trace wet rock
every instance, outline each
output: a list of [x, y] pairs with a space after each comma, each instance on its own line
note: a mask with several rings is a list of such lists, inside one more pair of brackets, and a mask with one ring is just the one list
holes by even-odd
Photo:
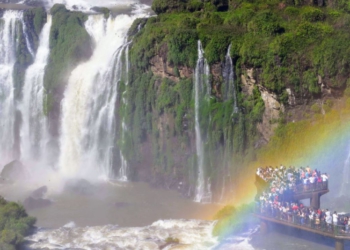
[[92, 7], [90, 10], [95, 12], [97, 13], [104, 14], [105, 19], [106, 18], [109, 18], [110, 12], [111, 11], [107, 8], [103, 7], [99, 7], [95, 6], [96, 7]]
[[96, 191], [96, 190], [95, 186], [91, 184], [91, 183], [84, 179], [73, 179], [68, 181], [67, 181], [65, 185], [65, 191], [83, 195], [91, 195], [95, 193]]
[[47, 199], [41, 199], [43, 198], [36, 199], [32, 197], [29, 197], [24, 200], [23, 205], [25, 209], [30, 210], [42, 208], [49, 206], [52, 204], [52, 201], [51, 201]]
[[26, 174], [26, 171], [23, 165], [20, 161], [15, 160], [4, 166], [4, 167], [0, 174], [1, 178], [8, 180], [16, 180], [25, 178]]
[[167, 58], [168, 48], [166, 44], [160, 47], [157, 55], [150, 59], [149, 63], [151, 67], [151, 71], [152, 71], [154, 75], [159, 76], [162, 78], [167, 78], [177, 83], [178, 82], [180, 81], [180, 78], [191, 78], [193, 74], [193, 70], [191, 68], [184, 66], [178, 66], [176, 69], [174, 65], [171, 65]]
[[34, 199], [39, 199], [44, 197], [44, 196], [47, 192], [48, 191], [47, 186], [43, 186], [37, 189], [32, 192], [31, 197], [36, 198]]
[[278, 98], [276, 94], [269, 91], [264, 87], [260, 85], [259, 86], [259, 90], [265, 106], [265, 110], [263, 114], [262, 122], [257, 125], [257, 129], [262, 135], [264, 139], [264, 140], [269, 141], [273, 134], [275, 129], [278, 125], [276, 121], [280, 118], [280, 113], [284, 113], [285, 109], [284, 110], [284, 105], [278, 101]]
[[25, 4], [29, 6], [36, 7], [41, 7], [45, 5], [46, 4], [48, 3], [46, 1], [34, 0], [28, 0], [24, 2], [26, 3]]
[[242, 92], [247, 96], [249, 96], [253, 94], [254, 86], [255, 86], [257, 81], [256, 80], [254, 77], [254, 69], [252, 68], [248, 69], [246, 69], [246, 74], [242, 74], [241, 76], [242, 88]]

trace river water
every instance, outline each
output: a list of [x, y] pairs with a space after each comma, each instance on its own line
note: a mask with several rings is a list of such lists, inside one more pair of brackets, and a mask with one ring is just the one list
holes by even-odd
[[[168, 237], [179, 239], [180, 243], [174, 245], [184, 247], [180, 249], [209, 249], [217, 244], [217, 239], [210, 234], [215, 223], [216, 222], [209, 220], [221, 206], [213, 204], [198, 204], [174, 191], [153, 188], [144, 183], [99, 182], [89, 185], [85, 184], [84, 191], [73, 189], [60, 192], [51, 191], [48, 187], [48, 192], [43, 198], [53, 201], [50, 206], [28, 210], [29, 215], [37, 217], [38, 231], [27, 239], [31, 241], [30, 249], [158, 249], [165, 244]], [[34, 187], [21, 184], [4, 185], [0, 186], [0, 194], [9, 200], [22, 202], [33, 193]]]
[[[26, 239], [30, 242], [25, 249], [85, 249], [89, 250], [118, 249], [145, 249], [154, 250], [158, 249], [231, 250], [278, 250], [282, 249], [291, 250], [329, 250], [334, 248], [334, 242], [320, 237], [315, 237], [309, 234], [300, 234], [278, 229], [266, 235], [258, 235], [256, 227], [251, 231], [237, 235], [232, 235], [221, 242], [211, 234], [216, 222], [211, 220], [213, 216], [221, 206], [216, 204], [201, 204], [184, 197], [175, 191], [154, 188], [144, 183], [100, 182], [91, 184], [84, 192], [73, 190], [58, 192], [49, 189], [44, 198], [52, 200], [52, 205], [42, 208], [28, 210], [29, 214], [36, 217], [38, 229], [35, 234]], [[23, 202], [38, 186], [32, 185], [27, 187], [22, 183], [18, 185], [14, 184], [0, 186], [0, 194], [10, 200]], [[180, 240], [180, 242], [167, 245], [166, 240], [170, 237]]]
[[[56, 187], [60, 185], [56, 183], [49, 184], [50, 179], [44, 177], [42, 169], [37, 169], [36, 180], [30, 183], [4, 184], [0, 186], [0, 195], [9, 200], [22, 202], [31, 195], [34, 190], [44, 185], [48, 185], [48, 192], [43, 198], [52, 201], [51, 205], [42, 208], [28, 209], [29, 215], [36, 217], [38, 230], [31, 236], [27, 238], [30, 249], [155, 249], [186, 249], [203, 250], [207, 249], [262, 250], [278, 250], [282, 249], [291, 250], [297, 249], [318, 250], [326, 250], [333, 249], [333, 241], [305, 234], [299, 237], [293, 236], [288, 232], [271, 232], [266, 236], [252, 235], [252, 231], [237, 235], [232, 235], [220, 243], [217, 238], [212, 236], [212, 229], [216, 222], [211, 219], [222, 206], [215, 204], [204, 204], [196, 203], [174, 191], [153, 188], [144, 183], [116, 182], [99, 181], [85, 185], [84, 190], [67, 190]], [[73, 0], [64, 2], [70, 7], [76, 5], [78, 9], [87, 10], [94, 5], [94, 1]], [[114, 10], [117, 14], [133, 12], [129, 5], [138, 2], [131, 0], [127, 6], [120, 6], [125, 1], [119, 0]], [[169, 244], [165, 241], [170, 237], [180, 240]], [[24, 5], [8, 6], [0, 6], [22, 9]], [[57, 174], [50, 173], [51, 180], [58, 179]], [[149, 4], [150, 0], [141, 0], [142, 4]], [[105, 6], [109, 6], [110, 1], [104, 0]], [[46, 1], [52, 3], [57, 1]], [[141, 5], [140, 10], [144, 9]]]
[[[183, 197], [178, 193], [174, 191], [153, 188], [144, 183], [100, 183], [89, 187], [89, 194], [82, 194], [88, 192], [68, 192], [54, 193], [50, 194], [50, 187], [46, 198], [53, 201], [52, 205], [44, 208], [29, 210], [29, 214], [37, 218], [37, 226], [48, 228], [58, 228], [72, 221], [78, 226], [100, 226], [108, 224], [112, 224], [125, 227], [142, 226], [147, 226], [160, 219], [211, 219], [220, 206], [213, 204], [199, 204]], [[12, 185], [8, 186], [3, 186], [0, 190], [0, 194], [8, 199], [21, 202], [30, 195], [34, 188], [25, 190], [22, 185]]]

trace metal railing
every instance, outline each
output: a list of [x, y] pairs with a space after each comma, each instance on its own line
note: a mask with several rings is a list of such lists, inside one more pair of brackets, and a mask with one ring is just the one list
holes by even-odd
[[300, 184], [295, 186], [293, 192], [294, 190], [294, 194], [298, 194], [310, 192], [319, 191], [323, 191], [328, 190], [328, 181], [324, 182], [319, 182], [307, 184]]
[[318, 231], [321, 233], [328, 233], [337, 236], [350, 237], [350, 226], [345, 225], [333, 224], [329, 224], [323, 219], [310, 219], [308, 216], [304, 217], [299, 216], [295, 213], [291, 212], [284, 213], [277, 209], [269, 209], [266, 207], [262, 207], [258, 204], [256, 207], [255, 213], [261, 216], [270, 218], [288, 223], [292, 225], [296, 225]]

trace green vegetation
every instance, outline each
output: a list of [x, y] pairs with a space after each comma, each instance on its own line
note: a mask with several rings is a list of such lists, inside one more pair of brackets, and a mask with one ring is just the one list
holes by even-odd
[[[200, 39], [204, 46], [207, 60], [211, 64], [222, 61], [228, 46], [232, 42], [231, 54], [238, 65], [249, 67], [261, 68], [261, 83], [270, 90], [282, 96], [285, 87], [290, 87], [299, 95], [311, 94], [317, 96], [320, 92], [320, 87], [317, 80], [319, 76], [326, 81], [327, 85], [338, 88], [344, 88], [350, 69], [347, 63], [350, 51], [346, 44], [350, 37], [349, 27], [350, 13], [346, 12], [349, 5], [342, 1], [330, 1], [326, 7], [319, 7], [315, 5], [309, 5], [308, 1], [265, 1], [235, 0], [198, 3], [199, 8], [191, 8], [197, 1], [153, 1], [153, 8], [159, 15], [148, 20], [145, 28], [135, 43], [139, 62], [145, 68], [150, 58], [160, 52], [168, 54], [169, 62], [177, 66], [182, 65], [193, 67], [197, 52], [194, 41]], [[231, 6], [228, 11], [214, 12], [203, 7], [210, 4], [214, 5], [214, 10], [219, 5]]]
[[[235, 67], [235, 80], [238, 104], [240, 112], [234, 113], [232, 98], [227, 100], [223, 96], [225, 89], [220, 73], [211, 76], [212, 93], [201, 101], [200, 108], [200, 123], [205, 152], [206, 174], [210, 177], [213, 190], [221, 188], [224, 181], [218, 177], [225, 175], [236, 175], [241, 168], [257, 158], [256, 149], [262, 145], [261, 136], [257, 131], [257, 125], [262, 122], [265, 106], [259, 89], [263, 88], [277, 95], [277, 100], [288, 107], [288, 87], [297, 99], [309, 99], [314, 104], [305, 116], [309, 118], [322, 113], [330, 113], [334, 104], [329, 100], [319, 104], [314, 101], [322, 96], [321, 84], [340, 92], [345, 90], [345, 95], [350, 96], [350, 91], [347, 83], [350, 76], [350, 67], [347, 59], [350, 55], [350, 51], [346, 43], [350, 38], [350, 10], [346, 1], [319, 1], [315, 4], [309, 1], [299, 0], [241, 0], [219, 1], [154, 0], [152, 8], [159, 16], [136, 20], [129, 33], [134, 42], [130, 52], [131, 71], [127, 97], [128, 104], [124, 113], [130, 131], [125, 151], [129, 153], [128, 159], [143, 162], [143, 156], [133, 156], [131, 152], [147, 141], [151, 140], [153, 175], [184, 177], [189, 183], [193, 183], [196, 174], [195, 167], [197, 161], [193, 144], [193, 134], [189, 135], [188, 131], [194, 131], [194, 101], [192, 80], [183, 76], [183, 69], [194, 69], [197, 61], [197, 40], [201, 41], [205, 52], [205, 56], [214, 71], [223, 63], [228, 48], [231, 43], [231, 54]], [[150, 70], [157, 55], [172, 71], [172, 76], [166, 79], [154, 76]], [[244, 86], [240, 76], [246, 74], [246, 70], [254, 68], [254, 78], [260, 86], [254, 86], [250, 94], [242, 92]], [[270, 124], [283, 124], [287, 118], [283, 117], [270, 121]]]
[[199, 11], [203, 9], [211, 11], [215, 10], [220, 11], [227, 10], [228, 8], [228, 0], [173, 0], [154, 0], [152, 4], [152, 9], [158, 14], [169, 12], [174, 12], [172, 11], [180, 12], [187, 11], [191, 12], [195, 11]]
[[32, 8], [34, 9], [29, 9], [24, 11], [23, 19], [27, 26], [27, 30], [26, 31], [29, 38], [29, 40], [33, 42], [35, 52], [39, 44], [39, 37], [42, 29], [47, 20], [47, 14], [44, 8]]
[[52, 25], [50, 33], [50, 49], [51, 51], [48, 65], [46, 69], [44, 80], [44, 84], [47, 97], [45, 99], [44, 109], [47, 115], [53, 107], [59, 105], [60, 99], [58, 98], [53, 98], [54, 94], [58, 96], [63, 89], [68, 80], [69, 72], [80, 62], [90, 57], [92, 53], [91, 39], [84, 27], [84, 23], [87, 19], [87, 15], [80, 12], [71, 12], [66, 9], [64, 5], [56, 4], [51, 8], [52, 21]]
[[23, 207], [13, 202], [9, 202], [5, 201], [1, 196], [0, 198], [0, 249], [13, 250], [21, 243], [22, 243], [25, 236], [27, 236], [30, 231], [35, 223], [36, 219], [32, 217], [28, 217], [28, 216]]

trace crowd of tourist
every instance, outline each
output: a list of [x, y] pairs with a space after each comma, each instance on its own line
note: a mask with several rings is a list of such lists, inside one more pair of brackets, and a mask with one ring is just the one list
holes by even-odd
[[272, 168], [273, 167], [258, 168], [257, 175], [268, 183], [268, 187], [259, 197], [259, 213], [292, 223], [308, 226], [312, 228], [330, 232], [350, 233], [350, 217], [345, 214], [338, 214], [335, 210], [332, 214], [328, 209], [324, 210], [307, 207], [298, 201], [294, 201], [294, 193], [312, 190], [325, 188], [328, 181], [328, 177], [327, 173], [322, 173], [316, 169], [314, 170], [308, 167], [304, 168], [302, 167], [298, 168], [292, 167], [287, 168], [281, 165], [280, 167]]
[[292, 199], [293, 193], [303, 191], [313, 190], [318, 189], [322, 189], [328, 181], [328, 177], [327, 173], [322, 173], [316, 169], [314, 171], [309, 167], [304, 168], [302, 167], [297, 168], [293, 167], [288, 168], [282, 165], [279, 167], [274, 168], [272, 167], [267, 167], [263, 168], [261, 167], [257, 169], [257, 175], [259, 176], [269, 184], [269, 190], [265, 191], [261, 199], [284, 202], [289, 202], [293, 201]]
[[305, 206], [301, 203], [295, 202], [296, 203], [282, 202], [272, 202], [260, 201], [259, 212], [262, 214], [292, 223], [311, 227], [312, 228], [325, 231], [332, 232], [336, 231], [338, 233], [350, 233], [350, 219], [349, 215], [343, 214], [338, 214], [335, 210], [332, 214], [328, 209], [315, 209]]

